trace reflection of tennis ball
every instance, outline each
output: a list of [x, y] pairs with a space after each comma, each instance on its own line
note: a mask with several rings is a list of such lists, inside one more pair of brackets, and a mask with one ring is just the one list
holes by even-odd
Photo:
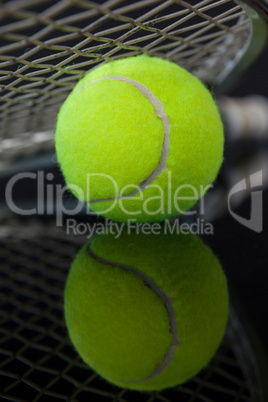
[[139, 235], [129, 235], [124, 232], [118, 240], [109, 235], [97, 236], [79, 252], [72, 266], [65, 289], [65, 317], [70, 337], [81, 358], [107, 380], [119, 386], [140, 390], [158, 390], [182, 383], [192, 377], [209, 362], [219, 345], [224, 333], [228, 311], [228, 299], [225, 276], [217, 259], [198, 237], [189, 234], [184, 236], [164, 235], [153, 236]]
[[[206, 191], [215, 178], [221, 164], [223, 155], [223, 128], [217, 108], [210, 93], [196, 77], [174, 63], [154, 57], [138, 56], [110, 62], [93, 70], [80, 80], [60, 110], [56, 131], [56, 144], [57, 156], [67, 183], [75, 195], [83, 201], [90, 201], [90, 208], [99, 214], [118, 221], [124, 221], [129, 218], [135, 218], [140, 221], [158, 221], [168, 217], [175, 216], [193, 206]], [[80, 190], [70, 185], [79, 186]]]

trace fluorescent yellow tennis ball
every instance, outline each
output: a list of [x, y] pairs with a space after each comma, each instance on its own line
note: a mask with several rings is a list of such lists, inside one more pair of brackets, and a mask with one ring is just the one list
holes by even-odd
[[215, 179], [223, 159], [223, 127], [217, 107], [210, 93], [198, 79], [174, 63], [156, 57], [138, 56], [113, 61], [99, 66], [91, 71], [80, 80], [64, 103], [59, 113], [56, 130], [56, 148], [58, 160], [67, 183], [74, 194], [81, 200], [90, 202], [90, 208], [98, 214], [117, 221], [125, 221], [130, 218], [151, 222], [175, 216], [191, 208], [206, 191]]
[[159, 390], [185, 382], [199, 372], [210, 360], [221, 342], [225, 329], [228, 312], [228, 296], [225, 276], [217, 259], [210, 250], [199, 238], [190, 234], [178, 236], [172, 235], [128, 235], [125, 231], [118, 240], [109, 235], [98, 236], [82, 248], [73, 263], [66, 283], [64, 304], [66, 322], [70, 338], [82, 359], [108, 381], [121, 387], [139, 390]]

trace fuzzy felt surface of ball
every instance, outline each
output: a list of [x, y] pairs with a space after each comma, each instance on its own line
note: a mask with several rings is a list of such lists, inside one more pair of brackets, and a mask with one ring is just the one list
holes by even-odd
[[190, 379], [206, 366], [216, 352], [224, 335], [228, 313], [228, 294], [225, 276], [218, 260], [209, 248], [195, 235], [129, 235], [125, 232], [117, 239], [110, 235], [99, 235], [81, 249], [74, 261], [66, 283], [64, 301], [65, 319], [71, 341], [84, 361], [106, 380], [118, 386], [135, 390], [159, 390], [181, 384]]
[[125, 221], [134, 218], [141, 222], [153, 222], [176, 216], [192, 207], [206, 192], [215, 179], [223, 159], [223, 128], [218, 109], [210, 92], [196, 77], [174, 63], [157, 57], [137, 56], [112, 61], [94, 68], [79, 81], [60, 109], [57, 121], [55, 143], [58, 160], [67, 184], [71, 190], [80, 200], [89, 202], [90, 209], [103, 216], [116, 221]]

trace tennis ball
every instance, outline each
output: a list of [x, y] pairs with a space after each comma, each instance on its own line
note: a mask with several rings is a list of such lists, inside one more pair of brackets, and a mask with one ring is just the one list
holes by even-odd
[[70, 339], [83, 360], [106, 380], [120, 387], [139, 390], [159, 390], [185, 382], [199, 372], [211, 359], [218, 347], [224, 334], [228, 312], [228, 297], [225, 276], [217, 259], [210, 250], [199, 238], [193, 235], [129, 235], [125, 232], [117, 239], [110, 235], [100, 235], [84, 246], [74, 260], [66, 283], [64, 303], [65, 317]]
[[71, 190], [81, 201], [89, 202], [91, 210], [112, 220], [124, 222], [131, 218], [143, 222], [153, 222], [176, 216], [192, 207], [206, 192], [215, 179], [223, 159], [223, 127], [217, 107], [210, 93], [200, 81], [184, 69], [172, 62], [155, 57], [137, 56], [109, 62], [101, 65], [91, 71], [80, 80], [62, 106], [58, 115], [55, 141], [57, 157], [67, 184]]

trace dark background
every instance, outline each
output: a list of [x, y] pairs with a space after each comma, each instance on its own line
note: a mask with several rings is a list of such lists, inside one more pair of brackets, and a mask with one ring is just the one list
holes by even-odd
[[[268, 215], [267, 211], [268, 199], [268, 190], [266, 189], [263, 194], [263, 232], [259, 234], [252, 231], [244, 227], [233, 219], [231, 215], [227, 214], [214, 222], [215, 235], [206, 240], [219, 257], [227, 274], [231, 290], [242, 305], [245, 315], [253, 325], [268, 353], [268, 324], [267, 320], [268, 312], [268, 239], [267, 235], [268, 223]], [[264, 96], [268, 96], [268, 78], [267, 74], [268, 48], [249, 70], [230, 92], [227, 95], [239, 97], [255, 94], [259, 94]], [[229, 166], [240, 159], [244, 158], [262, 148], [268, 149], [268, 132], [265, 140], [261, 141], [249, 141], [245, 144], [237, 143], [227, 144], [225, 151], [225, 158], [224, 165]], [[247, 218], [249, 217], [251, 204], [250, 199], [246, 199], [236, 210], [238, 214]]]

